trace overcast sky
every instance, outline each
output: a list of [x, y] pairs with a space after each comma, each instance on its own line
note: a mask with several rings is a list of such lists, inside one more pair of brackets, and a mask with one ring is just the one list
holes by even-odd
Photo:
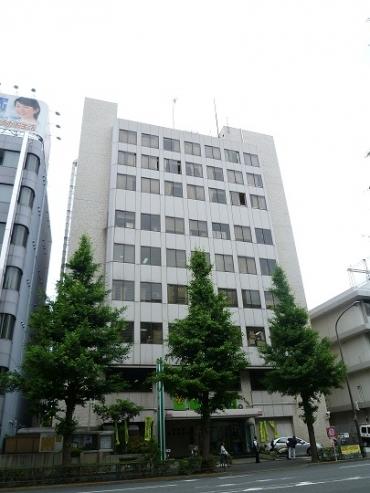
[[53, 286], [59, 273], [71, 163], [77, 156], [84, 96], [118, 102], [120, 117], [166, 126], [172, 126], [171, 101], [177, 96], [175, 119], [177, 128], [215, 135], [213, 96], [217, 100], [220, 126], [226, 124], [274, 136], [290, 212], [308, 305], [311, 308], [350, 287], [347, 268], [370, 255], [370, 158], [364, 159], [370, 148], [369, 122], [370, 118], [370, 21], [370, 0], [169, 0], [103, 0], [86, 0], [55, 2], [48, 0], [19, 0], [2, 4], [0, 90], [7, 93], [16, 83], [25, 96], [31, 87], [37, 88], [37, 97], [47, 102], [52, 110], [60, 111], [62, 129], [53, 133], [62, 137], [61, 141], [53, 140], [49, 172], [49, 194], [53, 241], [49, 286]]

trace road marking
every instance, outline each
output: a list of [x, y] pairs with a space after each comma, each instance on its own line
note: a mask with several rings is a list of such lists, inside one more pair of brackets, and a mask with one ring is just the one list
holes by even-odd
[[253, 488], [248, 488], [243, 490], [244, 492], [255, 491], [260, 491], [264, 489], [260, 487], [251, 487]]
[[160, 485], [146, 486], [130, 487], [126, 487], [101, 490], [103, 489], [97, 490], [86, 490], [75, 493], [116, 493], [126, 491], [130, 491], [145, 490], [163, 488], [170, 487], [174, 487], [177, 485], [172, 483], [166, 483], [168, 484]]
[[230, 483], [228, 484], [224, 484], [216, 486], [220, 488], [223, 487], [237, 486], [237, 484], [235, 483]]
[[[254, 481], [258, 482], [266, 482], [273, 481], [276, 479], [261, 479], [257, 480]], [[279, 480], [283, 479], [285, 478], [279, 478]]]
[[340, 466], [341, 470], [343, 468], [348, 468], [365, 467], [370, 467], [370, 462], [365, 464], [360, 464], [350, 465]]

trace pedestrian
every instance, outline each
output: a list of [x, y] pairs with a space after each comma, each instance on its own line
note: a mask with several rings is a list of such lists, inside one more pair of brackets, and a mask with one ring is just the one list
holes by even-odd
[[270, 443], [270, 449], [272, 452], [275, 451], [275, 443], [273, 438]]
[[227, 466], [227, 457], [229, 454], [225, 447], [223, 441], [220, 446], [220, 467], [222, 468], [226, 468]]
[[253, 448], [255, 452], [256, 463], [260, 463], [259, 448], [259, 444], [256, 436], [254, 436], [253, 443]]
[[287, 442], [288, 454], [288, 459], [296, 459], [295, 448], [297, 444], [297, 440], [294, 434], [293, 436], [288, 438]]

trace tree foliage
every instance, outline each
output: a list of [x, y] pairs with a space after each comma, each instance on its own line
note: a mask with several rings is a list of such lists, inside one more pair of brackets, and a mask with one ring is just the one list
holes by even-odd
[[94, 412], [101, 418], [103, 422], [111, 422], [115, 424], [119, 424], [129, 420], [138, 415], [143, 408], [128, 400], [117, 399], [116, 402], [110, 405], [98, 404], [94, 406]]
[[43, 304], [33, 312], [30, 320], [31, 338], [26, 350], [21, 370], [7, 375], [7, 390], [17, 389], [21, 390], [33, 406], [33, 410], [45, 418], [55, 418], [59, 421], [58, 430], [64, 437], [64, 462], [68, 462], [72, 433], [76, 424], [72, 416], [77, 405], [83, 406], [91, 399], [103, 400], [105, 394], [113, 390], [114, 381], [108, 377], [107, 370], [115, 361], [125, 358], [129, 348], [121, 343], [124, 324], [120, 310], [114, 309], [105, 303], [107, 293], [102, 277], [97, 275], [98, 266], [93, 260], [91, 244], [87, 236], [82, 236], [77, 250], [71, 258], [61, 280], [57, 284], [57, 292], [55, 300], [47, 298]]
[[338, 362], [335, 355], [331, 350], [329, 340], [325, 338], [321, 340], [318, 334], [309, 325], [309, 319], [307, 311], [296, 304], [285, 274], [282, 268], [278, 266], [274, 271], [272, 292], [274, 300], [273, 316], [270, 321], [270, 331], [271, 343], [259, 349], [270, 368], [265, 381], [270, 392], [276, 391], [286, 395], [300, 397], [300, 406], [303, 412], [302, 416], [308, 428], [313, 456], [313, 460], [317, 460], [317, 453], [313, 425], [315, 421], [320, 397], [330, 393], [331, 389], [340, 387], [345, 375], [345, 368], [342, 362]]
[[195, 399], [199, 405], [197, 412], [201, 415], [202, 443], [202, 455], [207, 458], [209, 453], [209, 421], [212, 413], [229, 407], [234, 399], [238, 397], [236, 384], [239, 380], [241, 371], [246, 368], [247, 364], [246, 356], [242, 350], [240, 329], [232, 323], [230, 311], [226, 299], [223, 295], [215, 293], [213, 284], [210, 277], [212, 266], [208, 263], [205, 253], [201, 251], [195, 251], [191, 256], [189, 268], [192, 274], [192, 279], [188, 286], [188, 314], [186, 318], [174, 322], [171, 327], [168, 339], [168, 351], [163, 371], [160, 376], [166, 390], [171, 396], [189, 400]]

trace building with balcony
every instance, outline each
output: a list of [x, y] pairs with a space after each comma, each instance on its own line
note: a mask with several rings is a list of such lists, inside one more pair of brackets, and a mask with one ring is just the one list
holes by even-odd
[[[359, 424], [368, 424], [370, 417], [370, 284], [366, 284], [361, 287], [352, 288], [323, 303], [310, 311], [312, 326], [321, 336], [329, 338], [334, 352], [340, 357], [338, 338], [342, 348], [343, 359], [347, 368], [348, 382], [353, 398], [353, 402]], [[336, 427], [337, 432], [356, 441], [357, 437], [355, 425], [353, 420], [354, 415], [347, 386], [344, 382], [342, 389], [335, 389], [326, 399], [327, 407], [330, 413], [330, 424]], [[338, 339], [335, 331], [336, 323], [337, 327]]]
[[[117, 104], [86, 98], [84, 109], [69, 241], [69, 256], [77, 247], [82, 233], [88, 234], [92, 240], [95, 252], [95, 260], [101, 265], [110, 294], [109, 302], [116, 307], [126, 306], [125, 317], [129, 324], [124, 339], [132, 345], [129, 358], [115, 368], [132, 386], [124, 395], [145, 409], [131, 425], [132, 432], [141, 431], [146, 417], [156, 420], [157, 406], [155, 391], [146, 380], [155, 370], [156, 360], [166, 354], [166, 339], [171, 322], [187, 315], [185, 288], [190, 278], [185, 264], [193, 249], [200, 248], [206, 251], [214, 267], [213, 278], [216, 288], [228, 297], [234, 323], [240, 327], [243, 347], [251, 363], [241, 377], [240, 388], [242, 398], [231, 408], [213, 417], [211, 446], [215, 451], [222, 440], [233, 455], [249, 453], [254, 432], [259, 433], [261, 441], [269, 441], [275, 435], [293, 434], [307, 438], [306, 427], [298, 416], [297, 402], [293, 398], [267, 394], [262, 381], [267, 369], [258, 352], [258, 345], [269, 340], [268, 320], [272, 313], [271, 276], [277, 261], [284, 268], [299, 303], [305, 307], [305, 299], [289, 216], [273, 140], [270, 136], [228, 127], [223, 128], [219, 136], [210, 136], [121, 119], [117, 117]], [[196, 403], [176, 401], [167, 395], [165, 400], [167, 447], [173, 450], [174, 455], [185, 455], [191, 445], [198, 443], [199, 417], [195, 411]], [[100, 424], [90, 407], [77, 411], [80, 426], [93, 427]], [[317, 426], [319, 441], [325, 431], [321, 412]], [[107, 403], [118, 397], [109, 395]]]
[[[19, 369], [22, 361], [25, 345], [28, 339], [28, 321], [30, 316], [46, 289], [51, 239], [46, 189], [47, 177], [47, 165], [45, 160], [44, 141], [39, 136], [11, 130], [0, 129], [0, 245], [1, 249], [0, 268], [0, 372]], [[1, 443], [5, 435], [14, 435], [19, 427], [30, 424], [30, 417], [27, 412], [27, 404], [18, 392], [0, 395], [0, 418], [1, 430], [0, 435]]]

